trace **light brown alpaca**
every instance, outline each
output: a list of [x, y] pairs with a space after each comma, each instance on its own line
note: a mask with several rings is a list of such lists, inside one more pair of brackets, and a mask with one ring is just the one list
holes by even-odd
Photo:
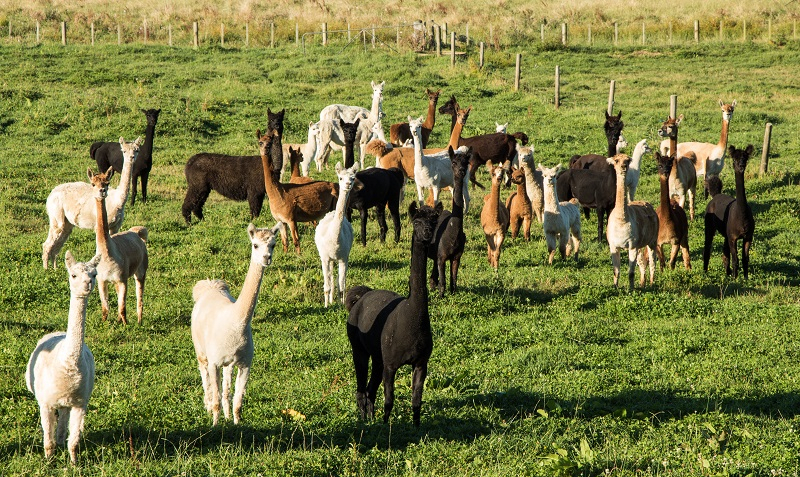
[[107, 286], [109, 282], [113, 283], [117, 292], [118, 306], [118, 320], [127, 325], [126, 306], [127, 281], [133, 275], [136, 285], [137, 309], [138, 324], [142, 324], [144, 286], [148, 263], [148, 254], [146, 244], [148, 232], [145, 227], [139, 226], [111, 235], [109, 231], [108, 219], [105, 204], [109, 181], [113, 175], [113, 169], [109, 168], [108, 172], [94, 174], [90, 168], [87, 172], [90, 182], [94, 188], [97, 211], [96, 242], [96, 253], [101, 256], [97, 269], [97, 281], [103, 320], [107, 319], [109, 311]]
[[481, 223], [487, 242], [487, 248], [488, 260], [491, 266], [497, 271], [499, 264], [499, 260], [502, 244], [505, 238], [505, 235], [509, 227], [510, 215], [508, 210], [501, 200], [500, 195], [500, 185], [503, 181], [505, 170], [501, 165], [492, 168], [491, 172], [492, 178], [491, 192], [484, 197], [484, 205], [481, 214]]
[[512, 237], [514, 240], [517, 236], [521, 225], [526, 242], [530, 240], [530, 231], [533, 213], [531, 201], [527, 194], [526, 185], [526, 166], [522, 165], [511, 174], [511, 182], [517, 184], [517, 191], [511, 194], [506, 201], [506, 206], [510, 214], [510, 222]]
[[290, 147], [286, 149], [287, 153], [285, 157], [289, 157], [290, 168], [291, 174], [289, 182], [293, 184], [304, 184], [315, 181], [310, 177], [301, 175], [300, 165], [304, 158], [303, 154], [299, 148], [297, 149]]
[[269, 202], [270, 211], [274, 219], [284, 225], [281, 229], [281, 237], [284, 252], [288, 251], [288, 243], [286, 229], [286, 224], [289, 227], [296, 253], [300, 253], [299, 237], [296, 223], [317, 221], [324, 217], [327, 212], [335, 209], [338, 192], [338, 184], [324, 181], [315, 181], [304, 184], [285, 184], [279, 182], [272, 168], [272, 162], [269, 157], [270, 146], [276, 132], [271, 130], [262, 136], [260, 128], [257, 132], [258, 142], [264, 174], [265, 187]]
[[[691, 219], [694, 220], [695, 212], [695, 206], [694, 201], [696, 189], [697, 176], [694, 165], [696, 158], [693, 152], [689, 151], [682, 158], [679, 153], [675, 158], [675, 163], [669, 178], [669, 189], [670, 197], [678, 195], [678, 203], [681, 207], [685, 206], [686, 199], [688, 198], [689, 214]], [[671, 118], [664, 122], [658, 132], [660, 136], [668, 138], [670, 143], [669, 150], [674, 151], [678, 149], [677, 145], [678, 129], [684, 115], [680, 115], [677, 119]]]
[[644, 286], [645, 276], [645, 259], [650, 267], [650, 285], [654, 280], [654, 256], [657, 245], [659, 223], [657, 214], [649, 203], [642, 201], [635, 201], [629, 203], [625, 185], [625, 178], [631, 158], [624, 154], [619, 154], [607, 159], [608, 163], [614, 166], [616, 173], [616, 200], [615, 205], [608, 218], [607, 236], [614, 270], [614, 286], [618, 286], [621, 262], [620, 249], [628, 249], [628, 267], [629, 289], [633, 290], [634, 276], [634, 267], [638, 259], [640, 271], [640, 286]]
[[[426, 94], [428, 98], [428, 109], [426, 118], [422, 125], [421, 136], [423, 149], [427, 146], [429, 137], [435, 124], [435, 117], [436, 107], [441, 90], [433, 91], [426, 88]], [[390, 142], [397, 146], [404, 144], [407, 140], [411, 139], [411, 133], [408, 122], [392, 124], [390, 127]]]
[[665, 267], [665, 260], [662, 246], [667, 243], [672, 246], [669, 263], [670, 269], [674, 269], [679, 247], [681, 251], [685, 268], [690, 271], [691, 267], [688, 244], [688, 223], [685, 212], [676, 201], [670, 198], [668, 181], [674, 164], [674, 156], [663, 156], [656, 151], [655, 156], [657, 162], [660, 185], [660, 202], [656, 211], [659, 219], [658, 245], [657, 252], [662, 271]]

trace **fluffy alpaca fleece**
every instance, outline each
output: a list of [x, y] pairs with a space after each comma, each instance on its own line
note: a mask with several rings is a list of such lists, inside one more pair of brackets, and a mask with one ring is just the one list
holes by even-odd
[[[47, 239], [43, 244], [42, 262], [45, 269], [51, 264], [55, 269], [56, 259], [60, 251], [74, 227], [85, 229], [94, 229], [97, 222], [95, 203], [92, 199], [93, 195], [93, 189], [91, 185], [85, 182], [70, 182], [55, 187], [47, 198], [46, 208], [49, 218], [49, 230]], [[124, 207], [129, 195], [132, 171], [137, 159], [141, 141], [140, 137], [132, 142], [125, 142], [121, 136], [118, 144], [123, 153], [124, 161], [119, 186], [108, 191], [107, 204], [107, 210], [109, 218], [109, 228], [112, 234], [118, 232], [121, 227], [124, 217]]]
[[497, 271], [499, 266], [499, 259], [501, 252], [501, 248], [508, 230], [510, 221], [510, 215], [508, 210], [500, 198], [500, 185], [503, 180], [505, 169], [501, 166], [496, 166], [491, 170], [492, 178], [491, 192], [484, 197], [484, 205], [481, 214], [481, 225], [483, 229], [487, 243], [487, 258], [490, 265]]
[[506, 201], [506, 206], [510, 213], [510, 224], [513, 240], [517, 237], [521, 227], [526, 241], [530, 241], [530, 231], [533, 213], [531, 202], [527, 194], [526, 187], [526, 177], [528, 174], [526, 170], [526, 165], [522, 166], [514, 170], [511, 175], [511, 182], [517, 185], [517, 191], [511, 193]]
[[85, 263], [76, 262], [69, 250], [65, 255], [65, 264], [68, 272], [70, 291], [70, 301], [67, 331], [50, 333], [40, 339], [29, 359], [25, 376], [27, 388], [36, 396], [40, 411], [45, 457], [53, 457], [56, 445], [64, 445], [69, 426], [69, 440], [68, 445], [71, 462], [76, 463], [79, 440], [95, 379], [95, 363], [91, 351], [84, 342], [86, 309], [88, 298], [94, 287], [96, 279], [96, 267], [100, 260], [99, 255]]
[[[241, 419], [242, 405], [254, 353], [251, 323], [255, 310], [265, 267], [270, 265], [278, 231], [281, 226], [277, 224], [271, 229], [256, 228], [251, 222], [247, 230], [251, 245], [250, 264], [238, 299], [232, 298], [227, 284], [221, 280], [200, 280], [194, 287], [192, 293], [194, 304], [191, 320], [191, 333], [203, 387], [205, 409], [212, 414], [213, 425], [217, 424], [221, 406], [226, 419], [230, 418], [229, 396], [234, 365], [238, 368], [233, 403], [233, 420], [236, 425]], [[219, 376], [222, 370], [221, 397]]]
[[546, 168], [539, 163], [539, 169], [543, 176], [544, 194], [544, 206], [543, 229], [547, 244], [549, 254], [548, 263], [552, 264], [556, 249], [559, 250], [562, 260], [571, 252], [577, 262], [581, 239], [581, 230], [580, 211], [574, 203], [567, 201], [559, 202], [556, 189], [557, 176], [561, 168], [561, 163], [553, 168]]
[[525, 176], [526, 192], [531, 203], [531, 208], [539, 223], [542, 223], [543, 217], [543, 177], [541, 172], [536, 166], [534, 159], [534, 148], [518, 146], [517, 151], [517, 166], [526, 165]]

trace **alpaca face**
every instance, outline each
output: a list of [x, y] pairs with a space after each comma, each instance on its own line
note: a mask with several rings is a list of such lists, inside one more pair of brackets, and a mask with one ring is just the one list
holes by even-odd
[[657, 166], [659, 175], [663, 177], [669, 177], [671, 171], [674, 163], [675, 155], [673, 154], [668, 156], [666, 155], [662, 156], [657, 150], [655, 153], [655, 158], [657, 162]]
[[719, 99], [719, 104], [721, 108], [723, 120], [729, 122], [732, 118], [736, 104], [736, 99], [730, 104], [725, 104]]
[[295, 167], [293, 165], [302, 163], [303, 159], [303, 154], [299, 147], [297, 150], [296, 150], [289, 146], [289, 157], [291, 169]]
[[385, 84], [385, 80], [379, 84], [372, 82], [371, 81], [371, 85], [373, 90], [373, 94], [372, 98], [373, 102], [377, 100], [378, 101], [382, 103], [382, 94], [383, 88]]
[[157, 122], [161, 109], [150, 109], [146, 110], [142, 109], [140, 111], [145, 114], [148, 127], [149, 126], [155, 126]]
[[622, 112], [620, 111], [617, 116], [610, 115], [606, 112], [605, 114], [606, 118], [604, 125], [605, 134], [609, 140], [613, 140], [613, 143], [616, 143], [623, 128], [624, 124], [621, 118]]
[[354, 186], [357, 181], [356, 177], [356, 173], [358, 170], [358, 164], [354, 164], [351, 168], [346, 169], [342, 169], [340, 163], [337, 163], [336, 170], [338, 178], [339, 186], [340, 193], [350, 191]]
[[360, 122], [360, 118], [358, 118], [352, 123], [348, 123], [341, 119], [339, 119], [340, 125], [342, 129], [343, 133], [343, 137], [346, 144], [350, 144], [355, 143], [356, 138]]
[[668, 118], [662, 125], [658, 131], [658, 136], [666, 138], [677, 138], [678, 134], [678, 128], [683, 118], [683, 115], [680, 115], [677, 119], [673, 118]]
[[523, 184], [525, 181], [525, 176], [524, 167], [519, 167], [521, 168], [515, 169], [511, 175], [511, 182], [515, 184]]
[[452, 147], [448, 146], [448, 153], [451, 161], [451, 165], [454, 174], [454, 178], [462, 179], [466, 176], [472, 155], [472, 147], [468, 148], [466, 152], [457, 152], [452, 150]]
[[508, 123], [502, 124], [495, 122], [496, 128], [496, 132], [499, 133], [506, 133], [507, 131], [507, 129]]
[[123, 156], [123, 162], [129, 162], [134, 163], [138, 155], [141, 142], [141, 138], [137, 138], [134, 142], [125, 142], [121, 136], [120, 138], [120, 144]]
[[309, 140], [313, 140], [314, 139], [318, 136], [320, 132], [319, 125], [318, 123], [311, 122], [309, 123], [308, 134]]
[[432, 240], [438, 219], [443, 209], [442, 202], [438, 203], [435, 208], [425, 205], [417, 208], [416, 200], [409, 205], [409, 216], [412, 220], [413, 234], [413, 240], [416, 242], [422, 242], [426, 243]]
[[421, 125], [424, 119], [421, 117], [417, 119], [412, 119], [409, 115], [408, 119], [409, 127], [411, 133], [415, 138], [419, 138], [421, 134]]
[[458, 104], [453, 94], [451, 97], [444, 105], [439, 108], [439, 114], [457, 115], [459, 109]]
[[441, 90], [438, 90], [434, 92], [426, 88], [426, 93], [428, 97], [429, 103], [435, 107], [438, 102], [438, 99], [440, 95]]
[[498, 185], [502, 183], [505, 174], [505, 170], [502, 166], [498, 165], [493, 167], [491, 171], [492, 181], [492, 185], [498, 184]]
[[466, 109], [459, 109], [457, 113], [457, 119], [459, 124], [464, 125], [466, 122], [468, 118], [469, 114], [471, 110], [471, 106]]
[[620, 135], [617, 142], [617, 150], [619, 151], [624, 148], [628, 146], [628, 144], [625, 138], [621, 133]]
[[619, 172], [626, 173], [629, 167], [631, 161], [631, 157], [625, 154], [619, 154], [607, 159], [608, 163], [614, 166], [615, 170], [619, 173]]
[[733, 146], [729, 146], [729, 154], [732, 159], [735, 172], [743, 174], [746, 168], [747, 163], [750, 157], [754, 150], [754, 145], [749, 145], [744, 149], [737, 149]]
[[265, 157], [269, 157], [270, 149], [276, 131], [271, 130], [262, 135], [260, 129], [257, 132], [259, 151], [261, 155]]
[[546, 168], [540, 163], [538, 167], [541, 172], [543, 177], [543, 187], [547, 187], [554, 188], [556, 184], [557, 180], [558, 173], [561, 167], [561, 163], [552, 168]]
[[94, 195], [97, 200], [104, 200], [107, 196], [110, 180], [114, 175], [113, 167], [111, 167], [104, 173], [95, 173], [90, 169], [87, 170], [87, 174], [91, 184], [95, 193]]
[[85, 297], [90, 295], [93, 290], [96, 283], [96, 267], [100, 259], [100, 255], [96, 255], [90, 262], [77, 262], [68, 250], [65, 255], [65, 263], [68, 274], [70, 289], [71, 294], [77, 297]]
[[276, 238], [282, 225], [278, 222], [272, 229], [266, 228], [257, 228], [251, 223], [248, 227], [248, 232], [251, 243], [251, 261], [265, 267], [271, 265], [272, 255], [276, 242]]
[[278, 135], [282, 137], [283, 129], [283, 123], [285, 111], [285, 108], [277, 113], [272, 113], [269, 107], [267, 111], [268, 117], [268, 131], [272, 130], [277, 131]]

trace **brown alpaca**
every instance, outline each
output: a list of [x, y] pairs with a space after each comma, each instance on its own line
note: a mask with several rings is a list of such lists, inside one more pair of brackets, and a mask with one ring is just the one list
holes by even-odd
[[289, 182], [293, 184], [304, 184], [315, 181], [310, 177], [301, 175], [300, 165], [304, 158], [303, 154], [299, 148], [296, 150], [291, 146], [286, 149], [286, 154], [289, 158], [290, 164], [291, 174]]
[[115, 285], [118, 302], [118, 320], [127, 325], [126, 309], [127, 280], [133, 275], [136, 285], [138, 323], [142, 324], [144, 286], [148, 263], [148, 254], [146, 244], [148, 232], [145, 227], [137, 226], [110, 236], [105, 201], [109, 182], [114, 173], [111, 167], [105, 173], [94, 174], [90, 168], [87, 173], [95, 193], [97, 212], [96, 243], [97, 253], [100, 257], [100, 262], [97, 267], [97, 281], [101, 304], [103, 322], [107, 319], [109, 313], [107, 284], [111, 282]]
[[[683, 156], [670, 152], [671, 156], [675, 157], [675, 162], [669, 180], [669, 191], [670, 197], [677, 195], [678, 197], [677, 202], [683, 208], [688, 197], [689, 214], [691, 219], [694, 220], [695, 212], [694, 198], [695, 198], [697, 176], [694, 165], [696, 157], [693, 152], [689, 151]], [[668, 138], [670, 146], [669, 151], [678, 151], [677, 142], [679, 126], [684, 116], [680, 115], [677, 119], [671, 118], [666, 120], [658, 131], [659, 136]]]
[[519, 232], [520, 226], [522, 226], [524, 237], [526, 241], [530, 241], [530, 231], [533, 212], [531, 202], [527, 194], [526, 185], [526, 166], [522, 165], [519, 169], [514, 170], [511, 176], [511, 182], [517, 184], [517, 191], [511, 194], [506, 201], [506, 206], [510, 214], [510, 222], [512, 237], [514, 240]]
[[[429, 137], [435, 124], [435, 115], [436, 107], [441, 90], [433, 91], [426, 89], [426, 93], [428, 98], [428, 110], [426, 118], [421, 127], [421, 133], [422, 147], [425, 148], [427, 146]], [[411, 133], [408, 122], [403, 122], [390, 125], [390, 142], [395, 145], [399, 146], [412, 139]]]
[[285, 226], [289, 227], [296, 253], [300, 254], [299, 238], [297, 227], [297, 222], [308, 222], [317, 221], [324, 217], [326, 213], [335, 209], [338, 192], [337, 184], [324, 181], [316, 181], [305, 184], [285, 184], [278, 181], [269, 156], [272, 140], [276, 135], [273, 129], [262, 136], [260, 128], [257, 132], [259, 149], [264, 173], [265, 188], [269, 201], [270, 212], [275, 220], [285, 225], [281, 230], [281, 238], [284, 252], [288, 251], [288, 240]]
[[685, 270], [691, 270], [688, 240], [688, 223], [685, 211], [676, 201], [670, 198], [668, 181], [674, 164], [674, 156], [663, 156], [656, 150], [655, 155], [658, 167], [660, 186], [660, 202], [656, 211], [659, 220], [658, 241], [656, 250], [662, 271], [665, 267], [665, 261], [663, 249], [664, 243], [672, 246], [669, 263], [670, 269], [674, 269], [679, 248], [681, 249]]
[[484, 197], [484, 205], [481, 214], [481, 223], [487, 242], [487, 248], [488, 260], [491, 266], [497, 271], [499, 266], [499, 259], [501, 251], [501, 247], [510, 224], [510, 215], [508, 210], [501, 200], [500, 195], [500, 185], [503, 181], [505, 170], [501, 164], [492, 168], [491, 172], [492, 178], [491, 192]]

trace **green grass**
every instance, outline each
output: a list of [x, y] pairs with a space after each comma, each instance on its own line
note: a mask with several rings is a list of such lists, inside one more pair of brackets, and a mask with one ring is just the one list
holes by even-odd
[[[3, 242], [0, 248], [0, 474], [7, 475], [638, 475], [796, 475], [800, 469], [800, 376], [798, 251], [793, 237], [800, 228], [799, 110], [794, 79], [800, 60], [795, 42], [779, 48], [752, 44], [646, 49], [631, 47], [564, 48], [532, 42], [501, 52], [489, 51], [482, 70], [474, 54], [453, 69], [445, 58], [313, 49], [304, 57], [293, 47], [267, 50], [146, 46], [4, 47], [0, 53], [4, 73], [0, 88], [0, 224]], [[249, 207], [213, 194], [205, 207], [206, 221], [186, 228], [179, 211], [185, 190], [183, 165], [197, 151], [255, 154], [255, 129], [266, 127], [266, 109], [286, 109], [285, 141], [303, 143], [308, 123], [328, 103], [368, 104], [371, 80], [384, 80], [385, 125], [426, 113], [425, 88], [442, 88], [443, 99], [454, 93], [462, 105], [474, 105], [463, 136], [492, 132], [496, 120], [531, 136], [537, 161], [550, 165], [565, 163], [572, 154], [605, 151], [602, 122], [610, 79], [616, 80], [616, 110], [622, 110], [627, 142], [650, 139], [667, 114], [670, 94], [679, 94], [683, 140], [717, 141], [721, 123], [717, 100], [739, 101], [731, 126], [730, 144], [761, 146], [766, 121], [775, 125], [768, 175], [758, 178], [758, 156], [747, 167], [747, 192], [757, 220], [750, 281], [725, 278], [717, 237], [708, 275], [702, 272], [702, 219], [690, 224], [692, 270], [658, 271], [655, 285], [630, 292], [613, 289], [608, 248], [596, 242], [596, 218], [585, 220], [581, 259], [548, 265], [540, 227], [534, 226], [533, 241], [507, 240], [498, 274], [489, 268], [479, 218], [482, 192], [476, 191], [467, 220], [468, 241], [457, 294], [430, 298], [435, 343], [419, 430], [411, 425], [409, 369], [398, 374], [396, 406], [390, 424], [358, 421], [344, 308], [322, 308], [322, 278], [311, 227], [301, 227], [301, 254], [279, 252], [265, 275], [253, 325], [256, 353], [241, 425], [209, 426], [190, 337], [191, 287], [202, 278], [225, 278], [237, 296], [247, 268]], [[80, 449], [80, 468], [69, 468], [67, 452], [60, 451], [51, 463], [44, 461], [36, 401], [25, 388], [23, 374], [29, 354], [43, 333], [65, 329], [69, 295], [62, 264], [56, 271], [41, 269], [41, 243], [47, 235], [46, 197], [57, 183], [84, 180], [90, 143], [97, 140], [131, 139], [145, 130], [140, 108], [160, 107], [148, 203], [126, 208], [125, 227], [142, 224], [150, 228], [149, 263], [143, 326], [101, 322], [97, 295], [90, 297], [86, 340], [97, 361], [97, 380]], [[407, 293], [410, 233], [405, 215], [401, 243], [378, 244], [375, 221], [370, 222], [368, 247], [354, 246], [347, 282]], [[644, 159], [638, 197], [656, 203], [658, 186], [653, 159]], [[94, 254], [94, 234], [77, 229], [65, 246], [81, 261]], [[552, 82], [555, 65], [562, 70], [562, 107], [553, 108]], [[524, 53], [521, 91], [512, 91], [515, 52]], [[430, 143], [445, 144], [448, 117], [439, 117]], [[733, 193], [733, 176], [729, 163], [722, 175], [726, 192]], [[257, 225], [272, 225], [267, 206]], [[284, 410], [296, 410], [306, 417], [295, 421]], [[317, 177], [334, 180], [330, 169]]]

